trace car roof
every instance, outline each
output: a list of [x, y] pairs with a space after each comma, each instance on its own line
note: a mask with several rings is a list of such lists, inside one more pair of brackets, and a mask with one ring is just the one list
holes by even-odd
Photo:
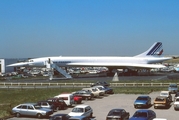
[[161, 93], [169, 93], [169, 91], [161, 91]]
[[75, 108], [78, 107], [84, 108], [90, 105], [86, 105], [82, 104], [84, 105], [79, 105], [75, 106]]
[[168, 98], [165, 96], [158, 96], [155, 98]]
[[139, 95], [141, 96], [137, 96], [140, 97], [150, 97], [147, 95]]
[[37, 105], [37, 103], [22, 103], [24, 104], [20, 104], [23, 105]]
[[87, 116], [71, 116], [73, 117], [69, 117], [72, 118], [85, 118]]
[[112, 109], [109, 111], [123, 111], [125, 109], [118, 108], [114, 108], [116, 109]]
[[146, 112], [151, 111], [153, 110], [142, 109], [140, 110], [135, 111], [138, 112]]
[[69, 114], [64, 114], [66, 113], [62, 114], [64, 113], [60, 114], [56, 114], [51, 117], [58, 116], [64, 116]]

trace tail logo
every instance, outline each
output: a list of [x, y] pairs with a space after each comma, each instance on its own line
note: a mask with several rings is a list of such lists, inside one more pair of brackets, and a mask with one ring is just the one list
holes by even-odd
[[159, 42], [146, 54], [149, 55], [161, 55], [163, 53], [162, 44], [163, 43]]

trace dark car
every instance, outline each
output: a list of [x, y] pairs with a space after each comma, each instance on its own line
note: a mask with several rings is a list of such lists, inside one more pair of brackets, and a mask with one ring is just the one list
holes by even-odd
[[174, 102], [176, 98], [179, 97], [179, 92], [176, 92], [175, 96], [174, 97]]
[[68, 119], [69, 120], [93, 120], [93, 118], [91, 118], [84, 116], [73, 116]]
[[95, 83], [91, 84], [91, 87], [99, 85], [106, 86], [110, 86], [110, 84], [104, 81], [98, 81]]
[[73, 95], [76, 96], [82, 97], [83, 100], [90, 100], [95, 96], [90, 92], [85, 90], [81, 90], [79, 91], [73, 92]]
[[143, 96], [138, 96], [134, 103], [134, 108], [145, 107], [150, 107], [151, 105], [151, 97], [149, 96], [141, 95]]
[[67, 106], [63, 99], [57, 98], [50, 98], [46, 100], [49, 102], [49, 103], [54, 105], [54, 109], [58, 110], [62, 110], [63, 108], [63, 110], [67, 108]]
[[154, 120], [152, 119], [156, 118], [156, 113], [152, 110], [146, 110], [142, 109], [144, 110], [137, 110], [134, 114], [129, 120]]
[[49, 120], [69, 120], [70, 116], [67, 114], [56, 114], [52, 116], [51, 116]]
[[124, 109], [113, 109], [111, 110], [110, 110], [106, 118], [106, 120], [128, 120], [130, 115], [128, 111], [127, 113]]

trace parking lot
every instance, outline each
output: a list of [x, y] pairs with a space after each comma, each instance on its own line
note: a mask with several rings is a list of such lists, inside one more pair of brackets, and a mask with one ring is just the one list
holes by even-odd
[[[134, 101], [139, 95], [137, 94], [115, 94], [111, 95], [107, 95], [103, 97], [99, 98], [95, 98], [94, 100], [85, 101], [84, 100], [82, 104], [86, 104], [91, 106], [93, 109], [93, 117], [97, 120], [105, 120], [105, 118], [109, 111], [110, 110], [114, 108], [124, 108], [128, 113], [129, 111], [131, 117], [137, 109], [135, 109], [133, 105]], [[155, 111], [158, 118], [167, 118], [167, 120], [177, 120], [179, 117], [179, 111], [175, 111], [173, 108], [173, 103], [171, 103], [171, 107], [167, 109], [154, 109], [154, 108], [152, 105], [149, 109], [153, 110]], [[11, 118], [8, 120], [38, 120], [37, 118], [33, 118], [25, 117], [18, 118], [14, 117], [15, 118]], [[152, 102], [154, 101], [155, 97], [157, 97], [158, 96], [160, 92], [154, 92], [148, 95], [152, 98]], [[73, 108], [69, 108], [65, 110], [61, 110], [59, 111], [54, 113], [54, 114], [61, 113], [69, 113], [72, 109]], [[44, 120], [48, 120], [47, 117], [46, 119], [42, 119]]]

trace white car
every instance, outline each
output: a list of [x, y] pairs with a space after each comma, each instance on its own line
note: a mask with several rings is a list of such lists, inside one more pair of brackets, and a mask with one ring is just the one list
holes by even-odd
[[168, 91], [161, 91], [160, 94], [160, 96], [164, 96], [167, 97], [170, 102], [172, 102], [172, 97], [170, 92]]
[[100, 95], [100, 91], [99, 91], [95, 88], [84, 88], [81, 90], [85, 90], [91, 92], [94, 96], [95, 97], [99, 97]]
[[102, 96], [105, 94], [105, 91], [102, 87], [98, 86], [95, 86], [91, 88], [95, 88], [98, 92], [99, 90], [99, 95]]
[[175, 110], [178, 110], [179, 108], [179, 97], [176, 97], [176, 98], [173, 105]]
[[90, 119], [93, 115], [93, 109], [88, 105], [77, 105], [77, 107], [76, 105], [68, 115], [71, 116], [83, 116], [90, 117]]

